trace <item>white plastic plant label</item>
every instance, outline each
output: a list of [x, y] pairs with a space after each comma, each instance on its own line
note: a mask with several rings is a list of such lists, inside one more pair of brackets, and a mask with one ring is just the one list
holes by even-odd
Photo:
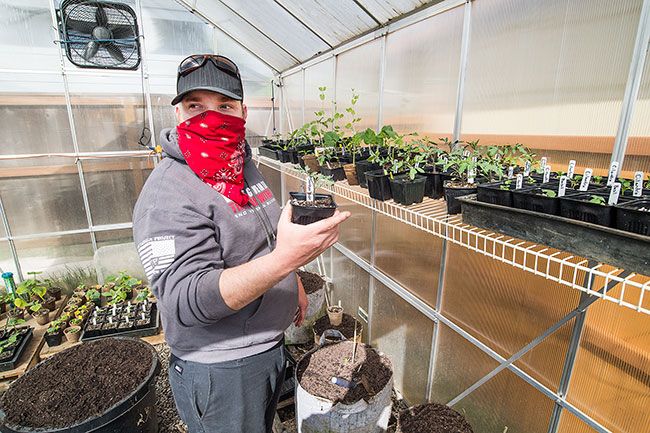
[[607, 186], [612, 186], [614, 183], [616, 179], [618, 173], [618, 169], [619, 163], [615, 161], [613, 161], [610, 167], [608, 179], [607, 184]]
[[550, 181], [551, 167], [550, 165], [546, 165], [544, 166], [543, 183], [547, 183]]
[[592, 177], [593, 171], [592, 169], [588, 168], [587, 168], [584, 173], [579, 190], [582, 191], [587, 191]]
[[559, 184], [558, 194], [557, 195], [558, 197], [562, 197], [565, 196], [567, 184], [568, 177], [566, 176], [561, 176]]
[[570, 179], [572, 179], [574, 175], [575, 172], [576, 162], [575, 160], [570, 160], [567, 172], [567, 177]]
[[608, 203], [610, 206], [615, 205], [619, 202], [618, 201], [621, 189], [621, 183], [617, 182], [614, 182], [611, 189], [609, 197]]
[[508, 175], [507, 175], [509, 179], [512, 179], [514, 175], [514, 168], [513, 166], [509, 166], [508, 171]]
[[464, 157], [469, 157], [471, 155], [470, 151], [466, 149], [463, 153]]
[[516, 179], [516, 188], [517, 190], [522, 188], [523, 186], [523, 174], [519, 173], [521, 174], [517, 174]]
[[306, 200], [312, 202], [314, 201], [314, 190], [315, 188], [313, 178], [308, 176], [306, 180], [305, 187]]
[[540, 166], [543, 171], [546, 168], [547, 164], [547, 157], [542, 157], [540, 160]]
[[473, 184], [475, 181], [475, 170], [471, 168], [468, 168], [468, 183]]
[[530, 174], [531, 167], [531, 163], [530, 161], [526, 161], [523, 175], [526, 177], [528, 177]]
[[640, 197], [642, 196], [643, 184], [644, 173], [641, 171], [637, 171], [639, 172], [635, 172], [634, 179], [633, 196], [636, 197]]

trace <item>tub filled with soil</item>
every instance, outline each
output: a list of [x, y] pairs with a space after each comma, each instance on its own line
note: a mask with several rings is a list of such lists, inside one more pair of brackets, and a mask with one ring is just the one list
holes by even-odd
[[362, 339], [363, 326], [361, 322], [349, 314], [343, 313], [342, 322], [338, 325], [334, 325], [332, 324], [328, 315], [323, 316], [316, 320], [313, 326], [314, 339], [316, 344], [320, 344], [320, 338], [326, 330], [335, 330], [340, 332], [346, 339], [351, 340], [355, 338], [355, 328], [356, 330], [356, 341], [361, 343]]
[[302, 283], [309, 302], [307, 311], [303, 322], [300, 326], [296, 326], [292, 323], [285, 332], [285, 343], [290, 345], [297, 344], [304, 344], [311, 341], [313, 334], [312, 328], [315, 321], [324, 314], [325, 308], [325, 282], [322, 277], [316, 274], [300, 270], [296, 272]]
[[391, 397], [393, 378], [392, 364], [386, 356], [366, 345], [349, 341], [344, 341], [339, 343], [329, 344], [309, 352], [296, 365], [296, 420], [299, 433], [334, 432], [352, 432], [365, 433], [386, 431], [392, 406]]
[[78, 433], [91, 431], [101, 433], [122, 431], [133, 433], [150, 433], [158, 431], [155, 404], [155, 379], [160, 369], [159, 360], [152, 346], [139, 340], [128, 338], [110, 338], [82, 344], [63, 351], [40, 363], [14, 382], [0, 400], [0, 431], [4, 433], [49, 432], [61, 432]]
[[292, 209], [292, 222], [296, 224], [307, 225], [320, 220], [331, 217], [335, 212], [337, 206], [330, 194], [314, 194], [314, 200], [310, 201], [306, 200], [306, 193], [290, 192]]
[[445, 405], [433, 403], [414, 406], [399, 413], [397, 433], [474, 433], [470, 425], [461, 414]]

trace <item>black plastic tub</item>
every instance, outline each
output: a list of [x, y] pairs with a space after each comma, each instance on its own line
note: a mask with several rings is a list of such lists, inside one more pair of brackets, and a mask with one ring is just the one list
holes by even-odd
[[258, 151], [260, 155], [274, 160], [278, 160], [279, 159], [279, 155], [277, 154], [281, 151], [278, 148], [272, 147], [268, 145], [258, 146]]
[[541, 184], [542, 185], [530, 188], [525, 188], [512, 191], [513, 208], [517, 208], [552, 215], [560, 215], [560, 203], [558, 197], [549, 197], [542, 194], [543, 190], [546, 189], [557, 192], [557, 185]]
[[373, 171], [369, 171], [365, 173], [365, 179], [366, 177], [370, 197], [382, 201], [388, 200], [392, 198], [391, 188], [390, 187], [389, 176], [385, 174], [383, 170], [377, 170]]
[[20, 330], [21, 334], [13, 350], [13, 353], [10, 358], [4, 361], [0, 362], [0, 371], [6, 371], [15, 369], [18, 365], [21, 357], [27, 345], [32, 338], [33, 334], [33, 328], [23, 328], [16, 328], [16, 330]]
[[422, 175], [426, 177], [425, 190], [425, 196], [429, 197], [433, 199], [441, 199], [444, 195], [444, 190], [443, 185], [445, 180], [451, 180], [451, 175], [433, 170], [434, 171], [426, 171]]
[[[477, 199], [482, 202], [500, 205], [509, 207], [513, 207], [513, 196], [512, 192], [515, 188], [515, 182], [511, 182], [508, 186], [504, 180], [500, 182], [482, 184], [477, 185]], [[505, 190], [501, 187], [507, 188]]]
[[278, 160], [283, 163], [287, 163], [292, 161], [290, 152], [287, 150], [279, 149], [277, 152], [278, 156]]
[[360, 160], [355, 163], [358, 181], [359, 181], [359, 185], [363, 188], [368, 188], [366, 177], [366, 172], [378, 170], [381, 168], [378, 164], [371, 162], [367, 160]]
[[650, 236], [650, 212], [648, 211], [640, 210], [641, 208], [650, 209], [650, 198], [639, 199], [615, 206], [616, 224], [616, 228], [626, 231], [643, 235]]
[[461, 203], [456, 199], [463, 196], [477, 193], [477, 187], [467, 188], [462, 188], [450, 187], [446, 185], [444, 187], [444, 195], [447, 202], [447, 206], [448, 214], [457, 214], [461, 213]]
[[331, 200], [331, 206], [325, 207], [311, 207], [298, 205], [293, 203], [293, 200], [297, 200], [302, 201], [306, 200], [306, 193], [290, 192], [290, 195], [292, 199], [292, 222], [296, 224], [307, 225], [332, 216], [336, 210], [337, 206], [333, 199], [332, 195], [326, 194], [314, 194], [314, 200], [323, 199], [327, 199]]
[[[583, 192], [565, 196], [560, 198], [560, 215], [563, 217], [608, 227], [616, 227], [615, 218], [614, 207], [606, 204], [608, 199], [608, 194], [595, 192]], [[605, 205], [589, 202], [587, 199], [591, 196], [595, 196], [602, 197], [605, 201]], [[618, 200], [622, 205], [630, 200], [622, 197]]]
[[334, 181], [346, 180], [345, 172], [342, 166], [337, 166], [329, 169], [326, 165], [320, 167], [320, 173], [326, 176], [330, 176]]
[[402, 175], [398, 176], [395, 176], [390, 182], [391, 193], [395, 202], [404, 205], [409, 205], [422, 202], [424, 197], [425, 187], [427, 179], [425, 176], [416, 175], [415, 179], [411, 180], [407, 175]]

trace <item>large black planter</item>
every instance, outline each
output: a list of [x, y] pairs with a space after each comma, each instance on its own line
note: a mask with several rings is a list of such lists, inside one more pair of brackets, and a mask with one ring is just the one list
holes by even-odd
[[359, 185], [363, 188], [368, 188], [366, 177], [366, 172], [378, 170], [380, 169], [380, 166], [367, 160], [360, 160], [355, 163]]
[[[158, 433], [158, 421], [156, 411], [155, 377], [160, 373], [160, 364], [158, 356], [153, 346], [139, 340], [134, 340], [147, 347], [152, 353], [152, 364], [147, 376], [139, 386], [129, 395], [101, 414], [75, 425], [60, 429], [38, 429], [5, 425], [5, 413], [0, 410], [0, 432], [5, 433], [117, 433], [125, 432], [134, 433]], [[56, 354], [27, 372], [24, 376], [31, 374], [41, 366], [56, 359]], [[82, 344], [97, 344], [96, 342]], [[69, 386], [69, 384], [63, 384], [60, 386]]]
[[292, 161], [292, 156], [289, 150], [284, 150], [280, 149], [279, 151], [278, 149], [278, 160], [283, 163], [287, 163]]
[[329, 199], [331, 202], [331, 206], [325, 207], [313, 207], [294, 204], [293, 200], [303, 201], [306, 200], [306, 193], [290, 192], [290, 195], [292, 199], [292, 222], [296, 224], [307, 225], [323, 219], [331, 217], [335, 212], [337, 206], [330, 194], [314, 194], [314, 200], [325, 199]]
[[384, 174], [383, 170], [377, 170], [375, 171], [370, 171], [365, 173], [366, 178], [370, 197], [381, 201], [385, 201], [391, 199], [392, 195], [390, 187], [389, 176]]
[[260, 155], [274, 160], [278, 160], [279, 159], [279, 155], [280, 149], [273, 147], [269, 145], [258, 146], [258, 151]]
[[423, 202], [425, 186], [427, 178], [423, 176], [417, 175], [413, 181], [406, 175], [401, 175], [399, 176], [395, 176], [390, 182], [391, 193], [395, 202], [404, 205], [410, 205], [414, 203], [419, 203]]
[[346, 180], [345, 172], [342, 166], [336, 166], [332, 168], [329, 168], [325, 165], [320, 168], [320, 173], [326, 176], [330, 176], [334, 181]]
[[477, 187], [467, 188], [458, 188], [445, 185], [444, 190], [445, 199], [447, 203], [448, 214], [457, 214], [461, 213], [461, 203], [456, 199], [463, 196], [477, 193]]
[[640, 208], [650, 209], [650, 199], [639, 199], [615, 206], [616, 224], [616, 228], [623, 230], [648, 236], [650, 236], [650, 212], [639, 210]]

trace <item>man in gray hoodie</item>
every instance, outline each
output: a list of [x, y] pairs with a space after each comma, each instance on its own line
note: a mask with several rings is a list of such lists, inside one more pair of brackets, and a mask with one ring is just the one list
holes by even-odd
[[284, 378], [283, 332], [292, 321], [301, 322], [307, 307], [306, 296], [294, 271], [314, 259], [338, 240], [338, 227], [350, 214], [344, 212], [307, 226], [291, 224], [291, 206], [280, 207], [251, 158], [251, 151], [244, 139], [244, 124], [247, 112], [243, 100], [242, 82], [237, 68], [228, 58], [212, 55], [189, 56], [180, 64], [177, 81], [178, 94], [171, 103], [176, 106], [177, 127], [162, 131], [161, 142], [165, 157], [149, 176], [134, 209], [133, 226], [134, 237], [143, 266], [157, 298], [166, 340], [172, 351], [169, 378], [179, 414], [192, 433], [270, 433], [280, 386]]

